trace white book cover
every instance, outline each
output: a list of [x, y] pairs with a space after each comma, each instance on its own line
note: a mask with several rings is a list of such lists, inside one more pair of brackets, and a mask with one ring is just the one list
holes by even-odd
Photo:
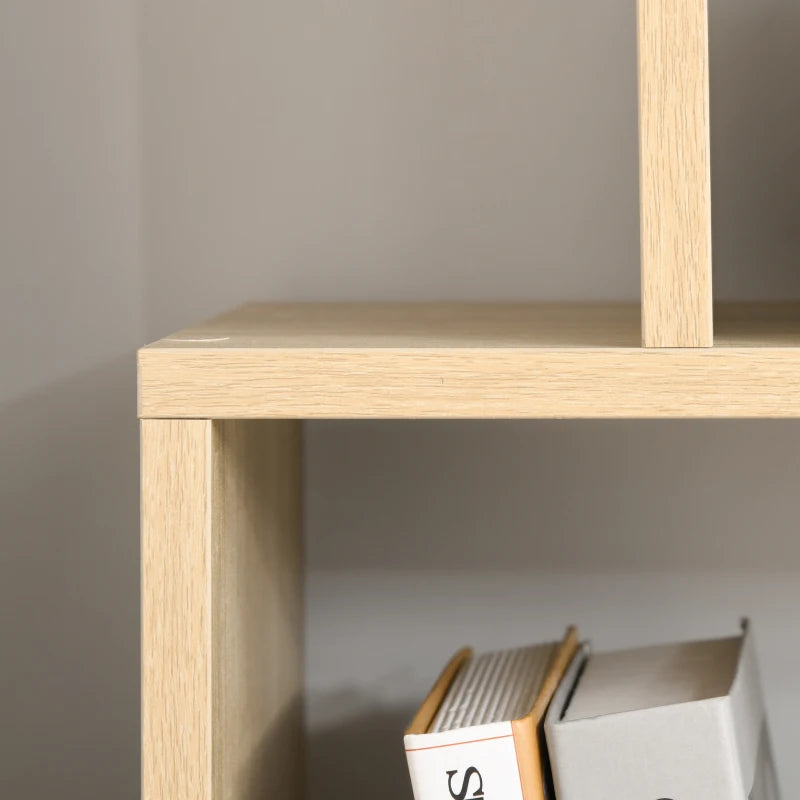
[[506, 721], [422, 736], [405, 736], [406, 753], [415, 800], [431, 800], [438, 798], [461, 800], [486, 797], [487, 793], [508, 800], [524, 800], [510, 720]]

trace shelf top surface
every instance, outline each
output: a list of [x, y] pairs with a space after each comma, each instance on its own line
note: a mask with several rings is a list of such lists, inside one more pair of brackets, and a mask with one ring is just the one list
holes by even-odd
[[257, 304], [253, 302], [154, 343], [150, 348], [304, 348], [322, 351], [339, 348], [351, 349], [390, 348], [404, 349], [530, 347], [636, 347], [639, 343], [639, 312], [637, 304], [394, 304], [390, 303], [320, 304]]
[[[459, 304], [341, 303], [275, 304], [250, 303], [159, 340], [143, 349], [302, 349], [314, 350], [392, 348], [404, 349], [495, 348], [639, 348], [641, 339], [638, 303], [463, 303]], [[715, 347], [800, 347], [800, 303], [725, 304], [717, 307]]]
[[715, 312], [715, 347], [704, 349], [642, 349], [638, 303], [420, 304], [378, 304], [249, 304], [151, 344], [139, 352], [139, 410], [142, 417], [252, 418], [257, 417], [563, 417], [800, 416], [800, 303], [720, 305]]

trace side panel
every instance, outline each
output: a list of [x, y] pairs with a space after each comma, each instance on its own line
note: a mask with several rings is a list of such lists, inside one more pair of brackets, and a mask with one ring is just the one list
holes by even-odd
[[303, 542], [301, 524], [301, 422], [278, 420], [214, 422], [213, 591], [213, 744], [214, 800], [253, 800], [270, 797], [300, 800], [304, 789], [303, 694], [304, 683]]
[[141, 424], [141, 458], [142, 526], [141, 537], [142, 625], [142, 792], [144, 800], [212, 800], [211, 750], [212, 742], [211, 653], [211, 563], [210, 484], [212, 423], [206, 420], [162, 421], [144, 420]]
[[300, 423], [288, 421], [143, 420], [142, 427], [142, 719], [143, 797], [147, 800], [252, 800], [269, 792], [293, 800], [302, 796], [304, 772], [302, 722], [303, 655]]

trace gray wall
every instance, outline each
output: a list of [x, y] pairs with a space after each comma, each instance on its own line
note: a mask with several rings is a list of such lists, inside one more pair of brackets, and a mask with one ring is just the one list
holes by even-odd
[[5, 798], [135, 798], [138, 790], [138, 483], [134, 349], [144, 336], [139, 214], [141, 169], [136, 9], [135, 2], [4, 0], [0, 5], [0, 539], [0, 795]]
[[[136, 447], [132, 347], [243, 299], [413, 299], [636, 298], [638, 291], [634, 3], [453, 2], [190, 2], [183, 0], [62, 4], [8, 0], [0, 10], [0, 99], [3, 111], [0, 328], [7, 344], [0, 389], [1, 578], [8, 699], [0, 786], [30, 797], [138, 796], [138, 604]], [[797, 424], [681, 422], [377, 423], [310, 424], [307, 436], [311, 773], [316, 797], [347, 780], [352, 794], [408, 797], [398, 732], [448, 652], [463, 641], [486, 647], [548, 637], [576, 620], [600, 647], [730, 632], [744, 612], [755, 620], [784, 790], [789, 798], [800, 791], [794, 675], [800, 656], [794, 609], [800, 552], [795, 530]], [[712, 93], [716, 284], [719, 297], [798, 297], [798, 111], [785, 81], [799, 70], [800, 12], [790, 0], [712, 0]], [[368, 767], [350, 775], [355, 757]]]

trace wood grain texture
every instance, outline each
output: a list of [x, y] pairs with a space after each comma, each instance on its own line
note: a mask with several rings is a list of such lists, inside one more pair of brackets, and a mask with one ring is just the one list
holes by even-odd
[[212, 707], [211, 688], [211, 536], [209, 512], [209, 479], [211, 444], [211, 423], [207, 421], [142, 421], [141, 426], [142, 539], [141, 544], [142, 621], [142, 800], [212, 800], [211, 746]]
[[301, 422], [277, 420], [273, 421], [228, 421], [215, 423], [213, 528], [214, 532], [212, 661], [213, 677], [213, 800], [254, 800], [269, 796], [301, 800], [304, 788], [303, 707], [304, 643], [301, 460]]
[[151, 350], [198, 349], [228, 350], [251, 349], [304, 349], [322, 352], [335, 349], [415, 349], [535, 347], [626, 346], [639, 346], [640, 311], [634, 303], [319, 303], [277, 304], [249, 303], [167, 337], [144, 348], [142, 354], [146, 357]]
[[638, 0], [642, 313], [642, 340], [645, 347], [711, 347], [713, 342], [708, 28], [707, 0]]
[[150, 800], [252, 800], [271, 791], [292, 800], [303, 795], [302, 690], [303, 683], [302, 542], [300, 527], [300, 423], [287, 421], [146, 420], [142, 422], [142, 725], [143, 799]]
[[800, 304], [745, 304], [719, 307], [716, 347], [692, 349], [645, 349], [638, 346], [640, 317], [637, 304], [413, 305], [252, 305], [140, 350], [140, 414], [144, 417], [281, 418], [783, 417], [800, 417]]

